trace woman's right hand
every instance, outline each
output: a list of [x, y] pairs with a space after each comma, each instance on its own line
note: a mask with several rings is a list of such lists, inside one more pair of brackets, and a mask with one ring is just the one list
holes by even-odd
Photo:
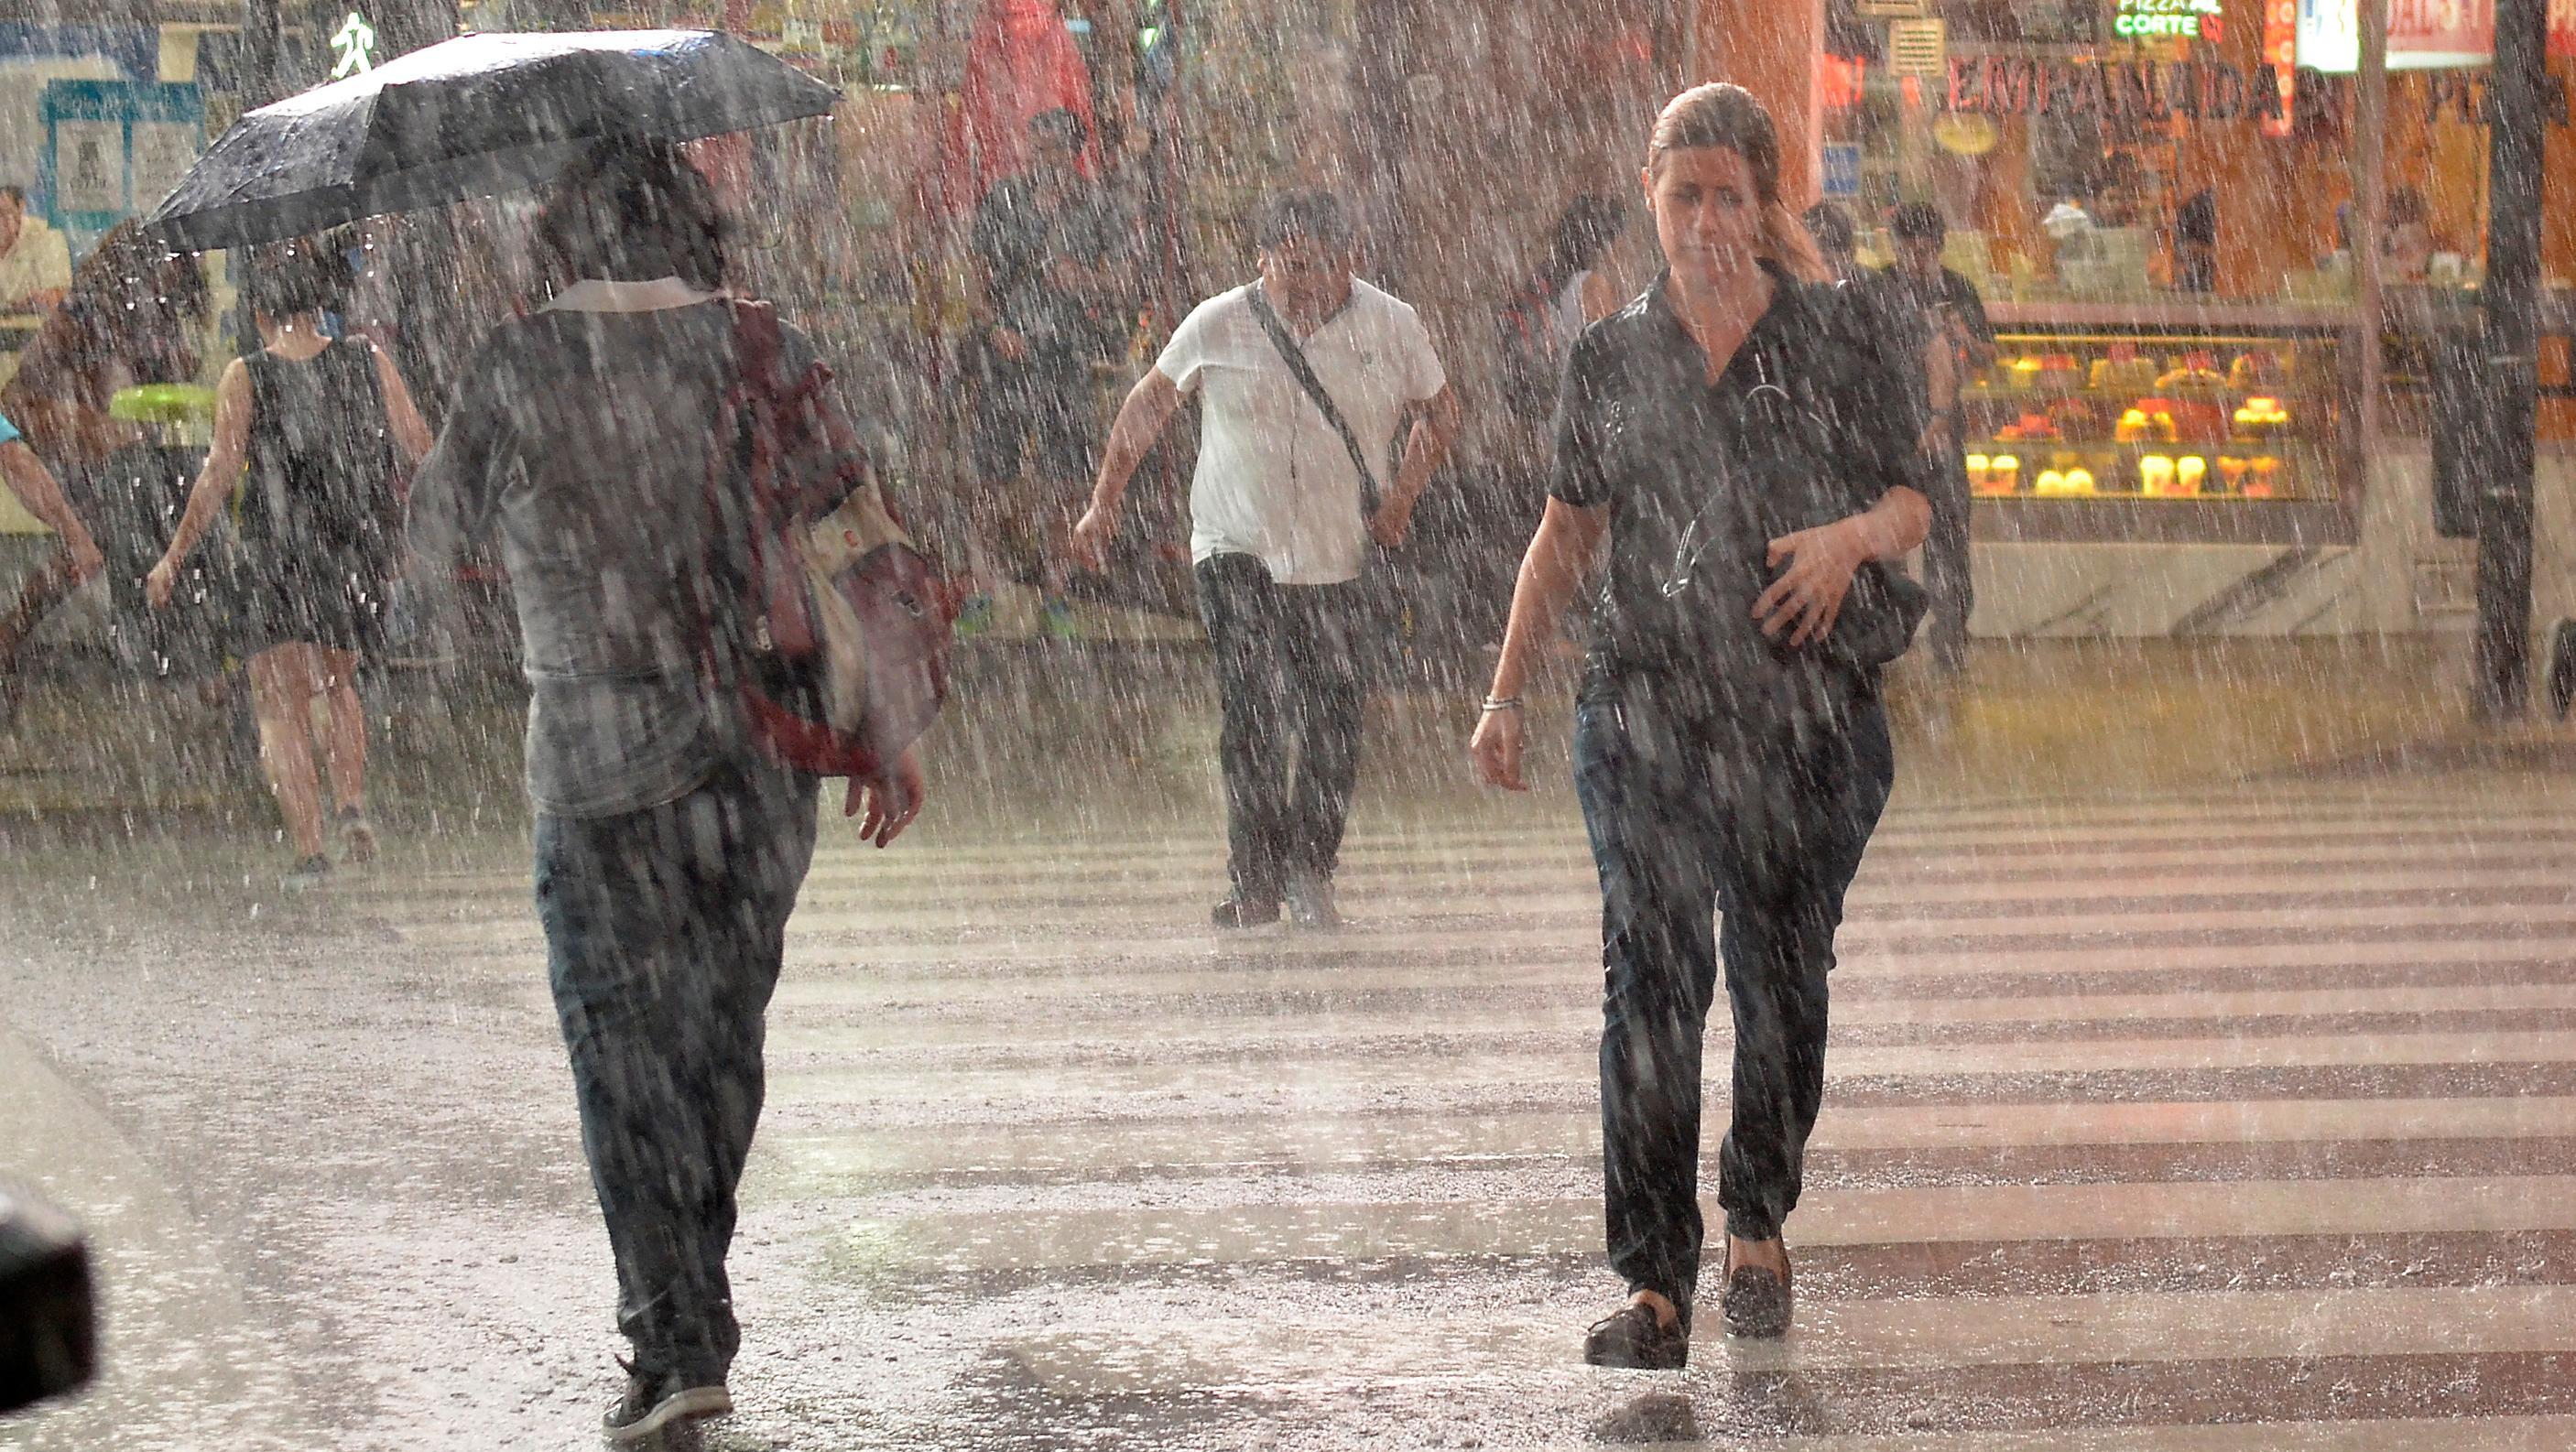
[[165, 608], [174, 595], [178, 565], [166, 556], [153, 566], [146, 578], [145, 589], [148, 604], [154, 608]]
[[1480, 782], [1513, 791], [1527, 791], [1527, 786], [1522, 774], [1524, 739], [1523, 712], [1515, 707], [1483, 712], [1471, 740], [1470, 749]]

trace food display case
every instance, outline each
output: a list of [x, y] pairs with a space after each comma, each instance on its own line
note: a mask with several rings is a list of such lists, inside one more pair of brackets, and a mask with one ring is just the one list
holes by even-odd
[[2217, 305], [1999, 304], [1988, 310], [1999, 344], [1994, 365], [1961, 390], [1961, 434], [1977, 538], [2003, 541], [2322, 544], [2351, 541], [2358, 520], [2346, 426], [2354, 382], [2347, 374], [2349, 311]]

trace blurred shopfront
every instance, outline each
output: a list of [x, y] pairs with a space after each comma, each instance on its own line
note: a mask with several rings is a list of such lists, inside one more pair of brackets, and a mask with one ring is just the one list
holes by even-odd
[[[1944, 262], [1977, 284], [1996, 326], [2001, 356], [1965, 394], [1962, 448], [1975, 495], [1981, 633], [2441, 629], [2465, 624], [2468, 548], [2435, 531], [2431, 483], [2439, 361], [2474, 327], [2489, 174], [2482, 106], [2494, 5], [2392, 5], [2383, 147], [2382, 317], [2359, 318], [2354, 215], [2360, 126], [2355, 0], [1830, 0], [1837, 23], [1818, 27], [1815, 176], [1862, 225], [1864, 259], [1886, 260], [1878, 223], [1897, 201], [1933, 201], [1951, 224]], [[2544, 384], [2567, 388], [2576, 213], [2551, 208], [2545, 230]], [[2565, 96], [2576, 75], [2576, 6], [2557, 6], [2549, 53], [2554, 106], [2545, 164], [2551, 192], [2576, 183]], [[2544, 445], [2543, 511], [2565, 513], [2565, 457]], [[2544, 441], [2576, 439], [2576, 414], [2562, 397], [2543, 407]], [[2380, 396], [2362, 409], [2363, 346], [2378, 349]]]

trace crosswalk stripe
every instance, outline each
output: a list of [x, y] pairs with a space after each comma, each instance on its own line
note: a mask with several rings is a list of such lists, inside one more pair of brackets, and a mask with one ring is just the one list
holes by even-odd
[[[2576, 1385], [2546, 1390], [2576, 1358], [2576, 823], [2550, 791], [2518, 797], [2344, 786], [2169, 799], [1893, 810], [1852, 893], [1839, 953], [1827, 1098], [1790, 1237], [1822, 1271], [1789, 1342], [1760, 1349], [1700, 1334], [1698, 1377], [1802, 1379], [1856, 1405], [1917, 1396], [1931, 1422], [1859, 1414], [1834, 1436], [1777, 1425], [1652, 1439], [1655, 1446], [1858, 1452], [2552, 1452], [2576, 1444]], [[1324, 1407], [1349, 1387], [1539, 1388], [1543, 1404], [1600, 1406], [1614, 1388], [1573, 1363], [1582, 1323], [1610, 1303], [1598, 1178], [1599, 901], [1571, 802], [1423, 820], [1354, 837], [1339, 881], [1347, 932], [1217, 934], [1203, 915], [1224, 886], [1221, 841], [1203, 820], [868, 850], [829, 830], [790, 933], [789, 968], [771, 1009], [769, 1107], [746, 1187], [747, 1212], [828, 1227], [823, 1273], [967, 1308], [981, 1356], [1068, 1414], [1138, 1396]], [[464, 871], [356, 887], [348, 908], [451, 964], [456, 983], [545, 1006], [540, 943], [521, 876]], [[2255, 1365], [2446, 1377], [2477, 1392], [2437, 1403], [2303, 1396], [2259, 1426], [2193, 1420], [2208, 1368]], [[1067, 1323], [1042, 1311], [1073, 1286], [1125, 1286], [1156, 1308], [1132, 1326], [1119, 1307]], [[1942, 1429], [2010, 1382], [2022, 1425]], [[1712, 1068], [1702, 1193], [1712, 1200], [1725, 1079]], [[1437, 1299], [1372, 1276], [1380, 1264], [1442, 1277]], [[1432, 1298], [1476, 1309], [1423, 1347]], [[1624, 1446], [1607, 1424], [1532, 1445]], [[2417, 1404], [2505, 1414], [2409, 1421]], [[1729, 1048], [1721, 1011], [1706, 1045], [1714, 1067]]]

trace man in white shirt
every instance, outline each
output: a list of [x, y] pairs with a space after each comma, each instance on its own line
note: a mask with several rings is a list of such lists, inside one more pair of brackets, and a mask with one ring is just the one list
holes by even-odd
[[[1257, 227], [1259, 280], [1200, 303], [1124, 402], [1106, 445], [1091, 504], [1071, 539], [1076, 562], [1099, 569], [1130, 477], [1185, 396], [1203, 399], [1200, 447], [1190, 495], [1193, 559], [1220, 692], [1232, 893], [1211, 915], [1221, 928], [1276, 922], [1283, 905], [1301, 927], [1337, 925], [1331, 884], [1357, 767], [1362, 695], [1353, 636], [1364, 629], [1357, 582], [1372, 546], [1399, 547], [1415, 505], [1458, 430], [1458, 408], [1428, 334], [1412, 307], [1353, 276], [1354, 250], [1346, 215], [1330, 194], [1298, 191], [1272, 200]], [[1265, 305], [1285, 328], [1349, 429], [1350, 444], [1300, 382], [1259, 316]], [[1391, 482], [1382, 476], [1397, 430], [1409, 411], [1418, 415]]]
[[48, 312], [62, 302], [71, 284], [71, 263], [65, 236], [40, 218], [29, 215], [25, 190], [14, 185], [0, 185], [0, 313]]

